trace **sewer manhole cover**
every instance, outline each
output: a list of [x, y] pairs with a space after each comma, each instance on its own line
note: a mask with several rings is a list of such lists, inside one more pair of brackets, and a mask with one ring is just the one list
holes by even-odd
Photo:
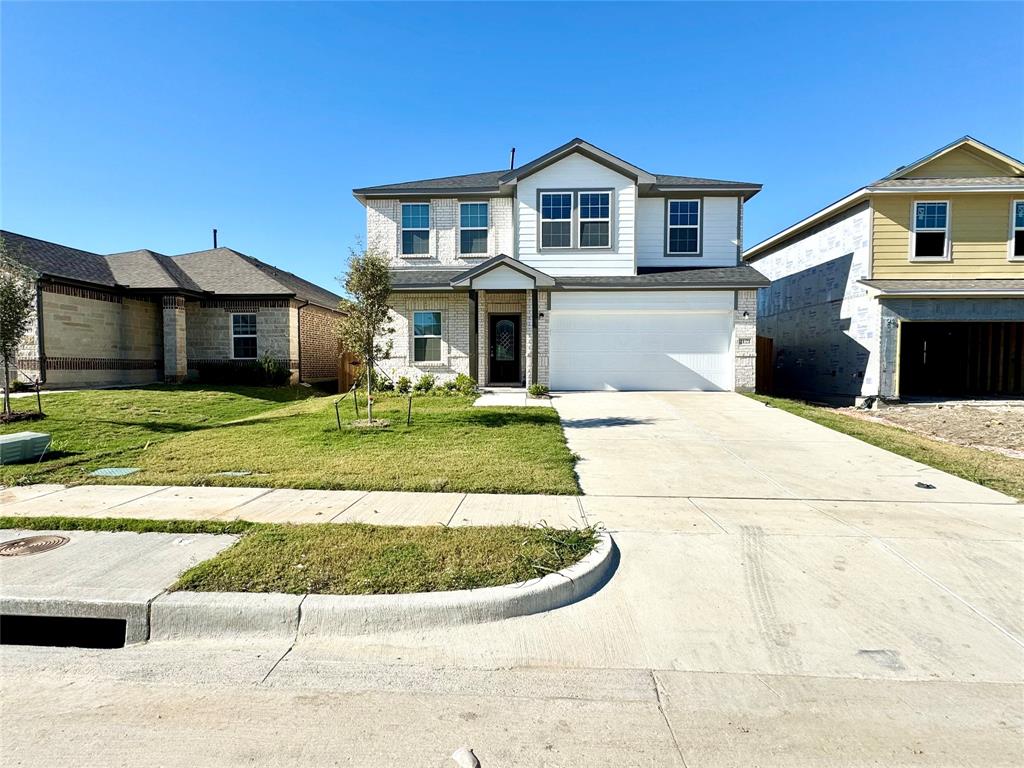
[[62, 546], [70, 541], [68, 537], [57, 535], [37, 535], [7, 541], [0, 543], [0, 557], [9, 557], [35, 554], [48, 551]]

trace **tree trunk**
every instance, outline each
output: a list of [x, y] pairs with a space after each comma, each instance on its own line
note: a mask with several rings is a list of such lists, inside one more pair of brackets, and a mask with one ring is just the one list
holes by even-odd
[[9, 360], [5, 355], [4, 360], [4, 385], [3, 408], [3, 412], [8, 415], [11, 415], [10, 392], [10, 383]]
[[372, 378], [373, 362], [373, 341], [371, 336], [368, 346], [366, 357], [366, 376], [367, 380], [366, 384], [367, 390], [367, 421], [368, 425], [372, 425], [373, 419]]

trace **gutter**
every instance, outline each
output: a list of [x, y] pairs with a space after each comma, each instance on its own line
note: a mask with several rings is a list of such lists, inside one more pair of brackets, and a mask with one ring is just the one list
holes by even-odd
[[39, 381], [42, 385], [46, 383], [46, 361], [44, 335], [44, 326], [42, 301], [43, 297], [42, 285], [41, 280], [36, 279], [36, 291], [37, 295], [36, 302], [37, 328], [37, 350], [39, 370]]

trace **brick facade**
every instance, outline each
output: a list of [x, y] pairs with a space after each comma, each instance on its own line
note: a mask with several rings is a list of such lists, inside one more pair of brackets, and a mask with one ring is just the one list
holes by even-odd
[[739, 392], [751, 392], [755, 389], [756, 367], [756, 328], [757, 290], [741, 290], [736, 292], [733, 332], [733, 347], [735, 370], [734, 389]]
[[[468, 294], [447, 292], [425, 292], [421, 293], [394, 293], [391, 298], [391, 333], [392, 352], [390, 357], [379, 362], [381, 366], [393, 380], [405, 375], [414, 382], [426, 372], [436, 376], [439, 382], [455, 378], [459, 374], [470, 375], [470, 344], [471, 328], [470, 305]], [[414, 362], [413, 316], [416, 311], [440, 311], [442, 325], [441, 358], [440, 362]]]
[[467, 268], [499, 254], [511, 255], [514, 251], [513, 234], [514, 199], [507, 197], [497, 197], [486, 200], [489, 205], [487, 253], [463, 257], [460, 253], [459, 202], [483, 202], [478, 199], [459, 200], [452, 198], [436, 198], [430, 200], [430, 246], [428, 254], [414, 257], [403, 257], [400, 252], [401, 228], [401, 201], [396, 199], [367, 199], [367, 245], [385, 254], [394, 266], [419, 267], [434, 265], [463, 266]]
[[307, 305], [298, 310], [300, 361], [300, 377], [304, 381], [327, 380], [337, 378], [338, 350], [338, 322], [342, 314], [338, 312], [312, 305]]

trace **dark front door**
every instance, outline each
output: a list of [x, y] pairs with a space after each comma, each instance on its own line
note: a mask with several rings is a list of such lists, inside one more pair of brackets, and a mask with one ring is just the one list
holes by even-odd
[[489, 384], [520, 384], [520, 315], [490, 315], [489, 320], [489, 338], [490, 342], [489, 357]]

